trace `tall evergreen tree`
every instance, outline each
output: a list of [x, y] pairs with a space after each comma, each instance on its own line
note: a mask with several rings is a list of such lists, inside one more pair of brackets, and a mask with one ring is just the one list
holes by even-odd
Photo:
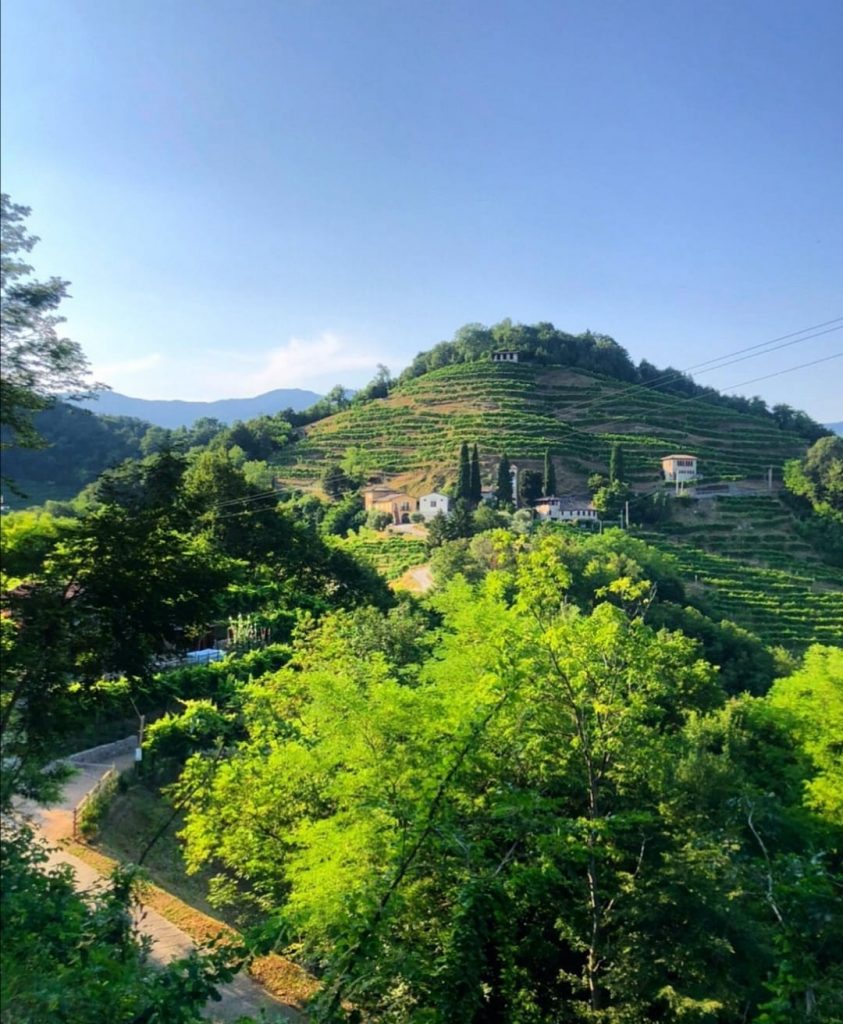
[[482, 496], [481, 474], [477, 444], [475, 443], [472, 450], [470, 472], [470, 500], [473, 505], [477, 505], [480, 503]]
[[610, 484], [618, 482], [624, 482], [625, 476], [623, 447], [619, 444], [615, 443], [611, 450], [609, 470], [609, 478]]
[[499, 505], [513, 504], [513, 498], [511, 469], [508, 456], [504, 453], [499, 464], [496, 488], [496, 498]]
[[551, 453], [549, 449], [545, 452], [543, 479], [543, 492], [544, 496], [555, 496], [557, 487], [555, 469]]
[[524, 506], [529, 506], [541, 497], [542, 483], [542, 476], [537, 470], [525, 469], [519, 475], [519, 502]]
[[471, 499], [471, 468], [467, 443], [463, 442], [461, 446], [459, 462], [457, 490], [456, 498], [468, 501]]

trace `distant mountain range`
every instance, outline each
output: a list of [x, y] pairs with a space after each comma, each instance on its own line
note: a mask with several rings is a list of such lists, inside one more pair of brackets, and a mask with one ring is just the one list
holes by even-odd
[[833, 431], [839, 435], [843, 436], [843, 421], [840, 422], [823, 424], [828, 428]]
[[82, 400], [73, 404], [102, 415], [126, 416], [140, 419], [155, 425], [167, 428], [188, 427], [200, 418], [212, 417], [228, 425], [238, 420], [247, 420], [264, 414], [271, 415], [288, 408], [300, 411], [314, 404], [321, 396], [311, 391], [296, 389], [277, 389], [251, 398], [223, 399], [215, 401], [151, 400], [131, 397], [112, 391], [103, 392], [95, 399]]

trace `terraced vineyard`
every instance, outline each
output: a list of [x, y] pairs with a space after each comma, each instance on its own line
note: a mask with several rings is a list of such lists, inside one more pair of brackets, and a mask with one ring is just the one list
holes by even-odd
[[673, 451], [689, 449], [698, 456], [706, 479], [761, 477], [770, 464], [778, 469], [785, 460], [802, 454], [806, 446], [798, 436], [779, 430], [769, 419], [695, 401], [684, 401], [652, 391], [633, 389], [621, 382], [580, 371], [529, 364], [507, 365], [483, 361], [444, 367], [403, 384], [388, 397], [355, 407], [306, 427], [305, 436], [284, 454], [278, 473], [289, 482], [307, 483], [317, 478], [323, 461], [339, 459], [350, 446], [363, 449], [372, 469], [392, 474], [415, 474], [421, 480], [452, 471], [461, 441], [476, 441], [486, 461], [487, 476], [503, 450], [514, 460], [540, 460], [548, 447], [555, 453], [566, 485], [574, 486], [592, 472], [606, 470], [612, 442], [624, 443], [627, 473], [632, 482], [655, 483], [660, 479], [660, 457]]
[[677, 558], [688, 582], [700, 584], [714, 616], [729, 619], [751, 630], [767, 642], [799, 650], [813, 643], [843, 646], [843, 583], [840, 571], [820, 566], [801, 572], [759, 567], [740, 560], [690, 546], [686, 538], [669, 540], [659, 533], [638, 530], [638, 535], [652, 544], [669, 552]]
[[386, 535], [362, 528], [358, 533], [352, 533], [346, 538], [336, 541], [337, 545], [370, 564], [389, 581], [393, 581], [401, 577], [408, 569], [425, 562], [428, 556], [425, 542], [415, 537], [407, 537], [403, 535]]
[[659, 533], [680, 542], [746, 563], [793, 573], [843, 586], [843, 569], [835, 568], [824, 563], [820, 554], [800, 533], [810, 528], [801, 525], [775, 494], [755, 497], [721, 497], [694, 502], [688, 510], [677, 513], [676, 520], [659, 526]]

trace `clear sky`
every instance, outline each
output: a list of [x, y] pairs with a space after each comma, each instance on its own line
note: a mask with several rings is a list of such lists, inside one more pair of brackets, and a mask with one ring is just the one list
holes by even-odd
[[[612, 335], [637, 359], [685, 367], [843, 314], [843, 2], [837, 0], [293, 0], [2, 0], [2, 188], [33, 209], [31, 228], [43, 238], [32, 257], [38, 272], [72, 280], [67, 333], [82, 344], [100, 377], [120, 391], [143, 397], [210, 399], [254, 394], [275, 387], [359, 386], [382, 360], [394, 371], [466, 322], [549, 321], [573, 333], [587, 328]], [[740, 389], [801, 407], [822, 420], [843, 420], [843, 359]], [[843, 350], [843, 330], [698, 378], [721, 388]]]

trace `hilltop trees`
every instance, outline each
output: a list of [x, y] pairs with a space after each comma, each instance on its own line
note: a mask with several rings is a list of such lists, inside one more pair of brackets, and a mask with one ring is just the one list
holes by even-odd
[[326, 494], [331, 498], [335, 500], [339, 499], [354, 486], [352, 482], [339, 464], [333, 463], [329, 463], [324, 469], [322, 473], [321, 480], [322, 486]]

